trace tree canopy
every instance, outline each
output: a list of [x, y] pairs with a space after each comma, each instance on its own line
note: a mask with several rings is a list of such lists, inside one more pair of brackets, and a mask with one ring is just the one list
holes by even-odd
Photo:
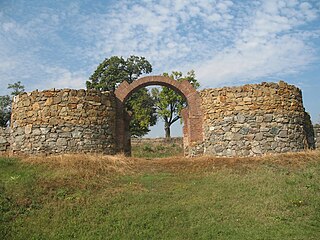
[[114, 91], [119, 83], [125, 80], [129, 83], [131, 83], [144, 73], [147, 74], [152, 72], [152, 67], [150, 63], [143, 57], [135, 56], [131, 56], [125, 60], [123, 57], [114, 56], [105, 59], [102, 63], [101, 62], [93, 74], [90, 76], [89, 81], [85, 82], [88, 89], [97, 89], [103, 91]]
[[12, 96], [15, 96], [25, 91], [24, 87], [21, 83], [20, 81], [17, 82], [12, 84], [8, 84], [8, 89], [12, 89], [11, 96], [7, 95], [3, 96], [0, 96], [0, 125], [1, 127], [5, 127], [7, 126], [11, 116], [11, 106], [12, 102], [11, 100]]
[[[158, 116], [164, 120], [165, 126], [164, 124], [165, 135], [166, 139], [171, 137], [171, 133], [170, 131], [171, 125], [181, 118], [181, 112], [182, 108], [186, 107], [187, 104], [184, 98], [173, 90], [167, 87], [162, 87], [160, 91], [159, 88], [152, 88], [152, 95], [154, 99], [157, 111]], [[185, 75], [184, 77], [182, 72], [174, 71], [169, 75], [168, 73], [163, 73], [163, 75], [171, 78], [177, 81], [181, 81], [186, 80], [190, 82], [197, 89], [200, 85], [195, 77], [195, 72], [192, 70]]]
[[[132, 56], [126, 59], [117, 56], [113, 56], [105, 59], [97, 68], [86, 83], [87, 89], [97, 89], [103, 91], [114, 91], [121, 82], [125, 80], [129, 83], [131, 83], [143, 74], [147, 74], [152, 72], [152, 66], [144, 57]], [[127, 100], [126, 105], [127, 110], [132, 113], [130, 124], [130, 131], [132, 136], [142, 136], [149, 132], [149, 127], [155, 125], [157, 120], [156, 111], [154, 107], [154, 101], [147, 89], [143, 88], [135, 93]]]

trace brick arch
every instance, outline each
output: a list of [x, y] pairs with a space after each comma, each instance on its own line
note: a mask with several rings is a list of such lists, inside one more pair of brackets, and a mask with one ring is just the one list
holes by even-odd
[[155, 85], [165, 86], [172, 89], [183, 96], [187, 102], [187, 107], [182, 110], [182, 116], [184, 124], [183, 129], [183, 134], [185, 155], [191, 155], [187, 152], [193, 145], [198, 144], [203, 141], [202, 124], [201, 100], [199, 94], [193, 86], [187, 81], [178, 82], [168, 77], [162, 76], [147, 76], [134, 81], [130, 84], [124, 80], [115, 91], [115, 95], [117, 99], [117, 124], [116, 128], [117, 134], [117, 139], [119, 150], [124, 152], [129, 155], [131, 151], [130, 136], [128, 125], [130, 118], [124, 109], [124, 102], [135, 92], [144, 87]]

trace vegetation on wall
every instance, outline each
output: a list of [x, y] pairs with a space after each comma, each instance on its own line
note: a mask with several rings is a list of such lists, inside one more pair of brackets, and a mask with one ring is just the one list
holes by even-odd
[[0, 96], [0, 127], [6, 127], [8, 124], [10, 120], [11, 114], [11, 107], [12, 99], [11, 101], [12, 96], [16, 96], [21, 93], [25, 91], [24, 87], [21, 83], [20, 81], [17, 82], [12, 84], [8, 84], [8, 89], [11, 89], [11, 96], [7, 95], [3, 96]]

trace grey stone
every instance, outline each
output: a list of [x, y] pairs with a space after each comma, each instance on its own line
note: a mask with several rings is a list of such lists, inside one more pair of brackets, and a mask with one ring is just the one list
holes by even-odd
[[230, 132], [226, 132], [224, 135], [224, 139], [227, 140], [232, 140], [233, 138], [233, 134]]
[[262, 152], [260, 146], [253, 146], [252, 148], [252, 152], [256, 154], [262, 154]]
[[20, 144], [23, 143], [23, 142], [25, 138], [25, 136], [23, 135], [19, 135], [21, 136], [16, 136], [14, 140], [15, 142]]
[[48, 134], [46, 133], [50, 132], [51, 129], [49, 128], [44, 127], [40, 127], [40, 130], [42, 134]]
[[263, 116], [256, 116], [256, 122], [259, 123], [263, 122]]
[[279, 133], [280, 129], [277, 127], [272, 127], [269, 132], [271, 133], [269, 134], [276, 135]]
[[288, 136], [288, 131], [286, 130], [281, 130], [279, 134], [277, 135], [281, 138], [287, 138]]
[[271, 122], [273, 119], [273, 114], [265, 114], [264, 117], [264, 121], [267, 122]]
[[32, 135], [41, 135], [41, 130], [39, 128], [35, 128], [34, 130], [33, 128]]
[[244, 123], [246, 119], [246, 117], [242, 115], [237, 115], [236, 117], [236, 121], [240, 123]]
[[71, 138], [72, 136], [73, 135], [69, 132], [63, 132], [59, 134], [59, 137], [62, 138]]
[[[233, 140], [239, 141], [240, 140], [243, 138], [243, 135], [239, 134], [240, 133], [235, 133], [233, 136]], [[240, 143], [241, 143], [241, 142], [240, 141]]]
[[16, 128], [14, 132], [16, 136], [17, 135], [23, 135], [25, 133], [24, 128], [20, 127], [19, 127], [17, 128]]
[[245, 135], [247, 135], [249, 133], [250, 129], [248, 127], [244, 127], [240, 129], [239, 133]]
[[56, 145], [59, 146], [67, 146], [67, 142], [68, 142], [66, 138], [58, 138], [56, 142]]
[[260, 132], [260, 133], [255, 134], [254, 140], [259, 141], [261, 141], [263, 138], [263, 133]]
[[223, 147], [223, 144], [216, 143], [218, 144], [214, 145], [214, 150], [216, 153], [220, 153], [224, 151], [225, 147], [224, 145]]
[[225, 126], [227, 127], [223, 127], [222, 129], [225, 133], [226, 132], [230, 131], [231, 127], [229, 126]]
[[229, 122], [233, 122], [234, 117], [224, 117], [224, 122], [229, 123]]
[[7, 138], [6, 138], [2, 136], [0, 136], [0, 144], [4, 144], [9, 142], [8, 141]]
[[73, 138], [80, 138], [82, 136], [82, 132], [78, 130], [76, 130], [71, 133]]

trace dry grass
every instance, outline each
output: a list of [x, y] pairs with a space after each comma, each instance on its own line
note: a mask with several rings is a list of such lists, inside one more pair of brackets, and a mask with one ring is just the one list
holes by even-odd
[[106, 156], [95, 154], [67, 154], [55, 156], [32, 157], [17, 159], [0, 159], [0, 239], [103, 239], [107, 237], [111, 239], [277, 239], [319, 239], [320, 219], [320, 150], [303, 152], [239, 158], [205, 157], [192, 158], [176, 157], [157, 159], [127, 158], [123, 156]]
[[132, 172], [131, 171], [134, 160], [135, 159], [127, 158], [122, 155], [111, 156], [99, 154], [64, 154], [60, 155], [38, 156], [27, 157], [22, 159], [22, 162], [31, 164], [44, 165], [49, 168], [62, 169], [61, 174], [75, 175], [80, 176], [84, 178], [89, 178], [103, 176], [107, 176], [113, 174], [123, 174]]
[[90, 177], [114, 174], [126, 174], [136, 172], [149, 172], [170, 171], [174, 172], [181, 171], [185, 172], [206, 171], [223, 168], [254, 168], [258, 163], [263, 164], [267, 164], [269, 163], [281, 165], [289, 165], [293, 167], [298, 167], [313, 161], [319, 161], [320, 157], [320, 150], [309, 151], [293, 153], [273, 154], [256, 157], [211, 157], [207, 156], [191, 158], [183, 157], [156, 158], [152, 159], [136, 158], [125, 157], [124, 155], [109, 156], [98, 154], [67, 154], [38, 157], [28, 157], [21, 160], [24, 162], [34, 164], [44, 164], [50, 168], [59, 168], [64, 170], [64, 175], [66, 171], [72, 174], [82, 175], [84, 177]]

